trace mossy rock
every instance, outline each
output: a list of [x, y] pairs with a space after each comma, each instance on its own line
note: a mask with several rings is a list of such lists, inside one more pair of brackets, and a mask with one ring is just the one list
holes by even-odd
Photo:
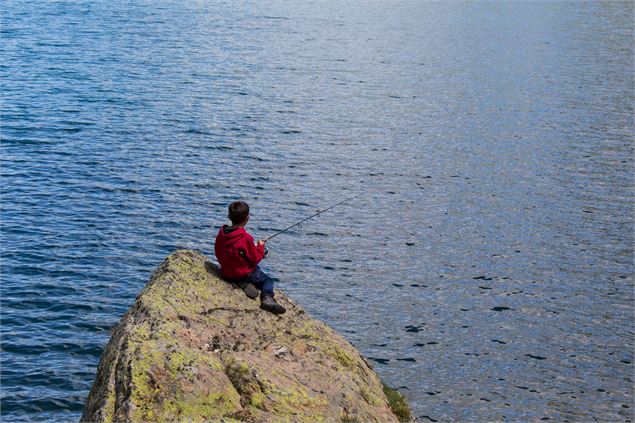
[[359, 352], [327, 325], [306, 315], [305, 311], [281, 292], [276, 293], [277, 300], [287, 308], [287, 313], [279, 316], [260, 310], [258, 301], [247, 298], [243, 292], [219, 277], [216, 266], [201, 254], [187, 250], [179, 250], [168, 257], [157, 270], [115, 329], [103, 353], [81, 420], [93, 422], [200, 421], [309, 422], [322, 421], [394, 422], [410, 420], [409, 410], [402, 396], [384, 385]]
[[396, 415], [400, 422], [409, 422], [413, 420], [412, 416], [411, 411], [403, 395], [383, 382], [382, 383], [383, 392], [386, 396], [389, 405], [394, 414]]

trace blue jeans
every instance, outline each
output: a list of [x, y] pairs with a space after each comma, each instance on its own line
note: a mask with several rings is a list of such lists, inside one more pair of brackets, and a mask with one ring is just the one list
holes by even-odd
[[253, 271], [243, 278], [242, 277], [241, 281], [251, 283], [257, 288], [261, 291], [261, 298], [268, 295], [273, 297], [274, 293], [274, 283], [273, 279], [262, 271], [259, 266], [255, 266], [257, 267]]

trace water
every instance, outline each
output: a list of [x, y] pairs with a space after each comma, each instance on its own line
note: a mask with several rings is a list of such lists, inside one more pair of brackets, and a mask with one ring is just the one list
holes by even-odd
[[249, 230], [261, 238], [357, 192], [362, 196], [274, 239], [264, 268], [279, 280], [277, 284], [315, 316], [332, 325], [368, 357], [384, 380], [402, 389], [420, 420], [633, 420], [633, 197], [633, 4], [629, 2], [430, 3], [422, 2], [109, 2], [97, 0], [35, 2], [10, 0], [2, 2], [2, 227], [2, 414], [7, 421], [78, 420], [108, 334], [164, 257], [177, 248], [194, 248], [211, 256], [213, 238], [231, 200], [244, 199], [253, 207]]

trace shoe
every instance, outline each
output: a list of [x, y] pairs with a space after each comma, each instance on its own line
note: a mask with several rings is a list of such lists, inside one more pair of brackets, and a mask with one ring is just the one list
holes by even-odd
[[244, 292], [249, 298], [254, 299], [260, 294], [260, 292], [255, 286], [255, 285], [249, 282], [238, 282], [237, 284]]
[[285, 308], [276, 302], [273, 296], [268, 295], [261, 298], [261, 308], [274, 314], [282, 314], [286, 312]]

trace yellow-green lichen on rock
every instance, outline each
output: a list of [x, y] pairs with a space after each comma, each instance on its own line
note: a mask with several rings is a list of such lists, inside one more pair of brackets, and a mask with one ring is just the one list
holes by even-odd
[[[93, 422], [245, 421], [262, 422], [342, 421], [377, 422], [403, 421], [405, 402], [400, 394], [385, 390], [379, 378], [355, 348], [325, 324], [307, 316], [304, 310], [279, 291], [276, 299], [288, 309], [287, 313], [279, 316], [262, 311], [257, 300], [249, 300], [243, 292], [219, 277], [215, 266], [204, 255], [188, 250], [179, 250], [168, 257], [157, 270], [115, 329], [103, 353], [81, 420]], [[399, 401], [399, 417], [392, 411], [386, 392]]]

